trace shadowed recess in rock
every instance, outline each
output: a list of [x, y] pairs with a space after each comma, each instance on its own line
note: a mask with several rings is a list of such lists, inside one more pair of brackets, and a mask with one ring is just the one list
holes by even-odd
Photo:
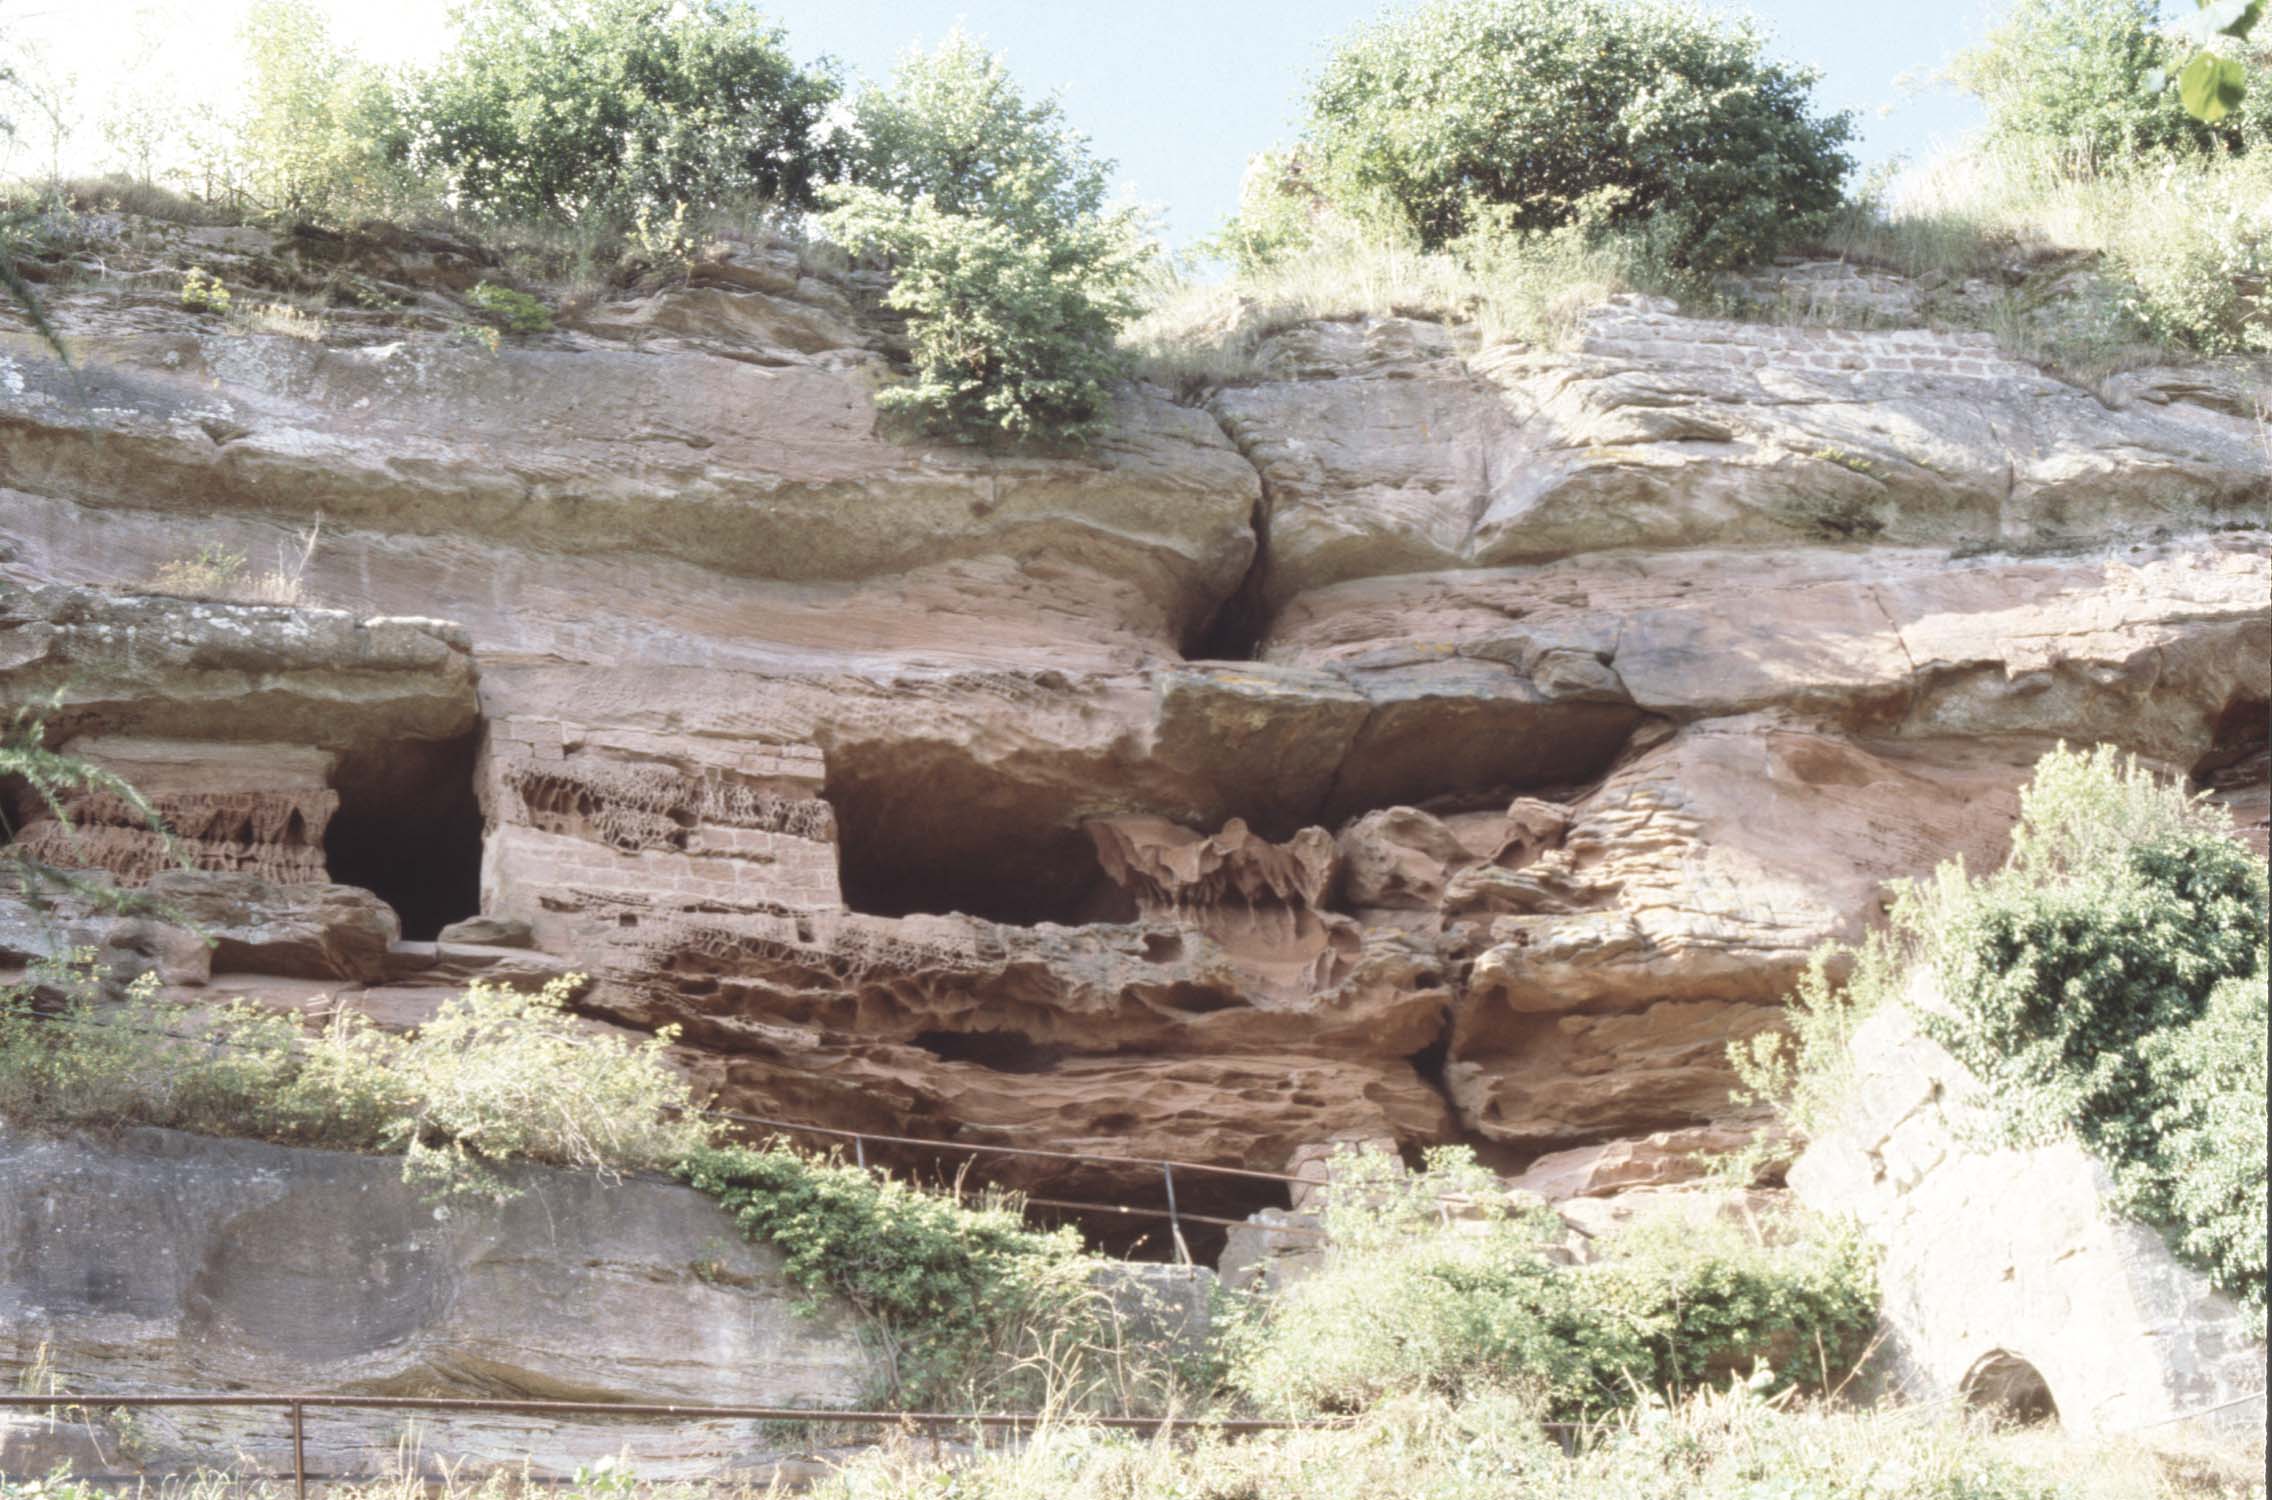
[[445, 741], [402, 741], [342, 757], [336, 776], [339, 806], [325, 834], [324, 851], [332, 881], [368, 888], [396, 910], [405, 940], [433, 940], [446, 923], [478, 914], [483, 822], [473, 784], [478, 733]]
[[854, 912], [886, 917], [959, 913], [1017, 926], [1134, 921], [1134, 901], [1105, 875], [1089, 836], [1079, 827], [1052, 823], [1027, 786], [963, 759], [894, 766], [863, 761], [849, 766], [832, 754], [822, 795], [835, 810], [843, 901]]

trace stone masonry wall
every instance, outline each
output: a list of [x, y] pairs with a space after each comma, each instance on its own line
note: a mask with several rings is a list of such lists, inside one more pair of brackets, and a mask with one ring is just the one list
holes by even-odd
[[1910, 328], [1883, 331], [1705, 320], [1680, 316], [1671, 300], [1626, 295], [1588, 317], [1579, 344], [1579, 352], [1645, 360], [1672, 365], [1799, 369], [1830, 372], [1928, 374], [2035, 383], [2044, 379], [2034, 368], [2000, 356], [1992, 334], [1974, 331], [1938, 331]]

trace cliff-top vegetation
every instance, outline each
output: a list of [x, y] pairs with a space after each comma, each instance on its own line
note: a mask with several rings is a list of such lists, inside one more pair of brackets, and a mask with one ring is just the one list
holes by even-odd
[[[1658, 0], [1441, 0], [1389, 12], [1340, 39], [1310, 82], [1297, 141], [1253, 158], [1240, 211], [1208, 245], [1216, 275], [1162, 253], [1058, 101], [1027, 95], [983, 44], [957, 32], [871, 85], [795, 57], [791, 40], [749, 0], [471, 0], [448, 52], [430, 69], [381, 70], [337, 46], [308, 0], [259, 0], [242, 36], [254, 83], [242, 116], [188, 120], [123, 105], [106, 126], [122, 175], [98, 185], [51, 182], [17, 192], [7, 234], [24, 255], [90, 201], [203, 219], [446, 224], [514, 248], [514, 276], [485, 295], [531, 298], [516, 320], [470, 304], [468, 328], [486, 343], [541, 328], [550, 301], [681, 273], [721, 222], [758, 220], [824, 259], [882, 272], [882, 300], [906, 320], [901, 379], [879, 392], [879, 406], [913, 431], [973, 441], [1081, 441], [1102, 429], [1114, 382], [1132, 370], [1181, 387], [1248, 375], [1259, 340], [1299, 319], [1393, 312], [1476, 323], [1485, 338], [1552, 343], [1582, 306], [1615, 289], [1669, 292], [1700, 311], [1791, 317], [1789, 304], [1754, 304], [1738, 276], [1786, 253], [1829, 254], [1922, 279], [1928, 320], [1991, 327], [2011, 345], [2081, 377], [2141, 359], [2272, 351], [2272, 182], [2264, 150], [2271, 32], [2183, 37], [2164, 28], [2150, 0], [2020, 0], [1949, 76], [1988, 106], [1987, 132], [1965, 153], [1907, 175], [1900, 194], [1852, 178], [1851, 121], [1816, 106], [1812, 73], [1780, 62], [1756, 27]], [[321, 336], [320, 311], [266, 303], [266, 326]]]

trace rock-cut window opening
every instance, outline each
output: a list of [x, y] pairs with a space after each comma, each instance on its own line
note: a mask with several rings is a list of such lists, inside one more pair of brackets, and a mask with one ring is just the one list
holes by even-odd
[[866, 754], [832, 752], [822, 795], [833, 807], [837, 828], [839, 875], [844, 902], [854, 912], [883, 917], [958, 913], [1001, 924], [1020, 926], [1134, 921], [1134, 902], [1107, 878], [1088, 835], [1067, 814], [1015, 779], [967, 759], [948, 755], [896, 759], [886, 750]]
[[340, 800], [323, 842], [330, 879], [368, 889], [396, 910], [405, 940], [432, 940], [447, 923], [478, 914], [483, 822], [474, 785], [478, 733], [447, 741], [403, 741], [343, 755], [333, 780]]

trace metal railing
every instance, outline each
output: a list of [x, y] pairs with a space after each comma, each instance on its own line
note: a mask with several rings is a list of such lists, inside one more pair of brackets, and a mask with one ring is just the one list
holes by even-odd
[[[54, 1413], [157, 1408], [264, 1408], [288, 1413], [295, 1498], [305, 1500], [310, 1476], [306, 1460], [306, 1412], [327, 1409], [427, 1412], [484, 1412], [555, 1417], [600, 1416], [681, 1422], [723, 1420], [932, 1429], [989, 1428], [1018, 1432], [1054, 1419], [1039, 1413], [969, 1412], [846, 1411], [793, 1407], [332, 1394], [215, 1392], [110, 1395], [90, 1393], [0, 1393], [0, 1408], [46, 1409]], [[1181, 1430], [1230, 1434], [1339, 1428], [1351, 1425], [1347, 1418], [1295, 1419], [1081, 1415], [1070, 1420], [1097, 1427], [1155, 1432]]]

